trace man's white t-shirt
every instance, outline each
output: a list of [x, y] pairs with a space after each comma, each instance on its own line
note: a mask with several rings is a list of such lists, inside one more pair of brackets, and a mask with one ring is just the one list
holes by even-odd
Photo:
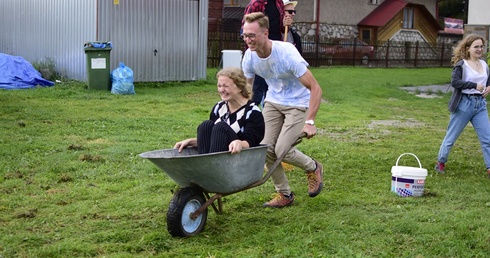
[[288, 42], [272, 41], [272, 51], [270, 56], [265, 58], [260, 58], [255, 51], [247, 49], [242, 60], [242, 68], [246, 78], [253, 78], [256, 74], [264, 78], [269, 87], [266, 95], [265, 101], [287, 106], [308, 107], [310, 98], [310, 91], [297, 79], [305, 74], [309, 65], [300, 54], [294, 45]]

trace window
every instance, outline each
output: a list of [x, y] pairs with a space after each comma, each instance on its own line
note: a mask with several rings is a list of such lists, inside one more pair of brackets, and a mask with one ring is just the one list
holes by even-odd
[[370, 41], [371, 39], [371, 30], [369, 29], [363, 29], [361, 33], [361, 39], [364, 41]]
[[224, 7], [240, 7], [240, 5], [239, 0], [223, 0]]
[[408, 7], [404, 9], [403, 18], [403, 28], [408, 29], [413, 29], [414, 17], [414, 9], [410, 7]]
[[379, 0], [369, 0], [369, 2], [367, 3], [374, 5], [378, 5], [379, 4]]

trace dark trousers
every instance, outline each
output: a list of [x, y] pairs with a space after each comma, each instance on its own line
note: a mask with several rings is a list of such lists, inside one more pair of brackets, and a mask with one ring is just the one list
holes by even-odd
[[263, 78], [257, 75], [255, 75], [253, 86], [252, 102], [253, 100], [257, 106], [259, 106], [263, 107], [263, 102], [266, 96], [266, 93], [268, 89], [268, 85], [267, 84]]
[[224, 122], [220, 122], [215, 124], [214, 121], [206, 120], [199, 125], [197, 129], [197, 135], [198, 153], [200, 154], [216, 152], [227, 151], [229, 150], [229, 144], [233, 141], [238, 139], [237, 135], [231, 128], [228, 124]]

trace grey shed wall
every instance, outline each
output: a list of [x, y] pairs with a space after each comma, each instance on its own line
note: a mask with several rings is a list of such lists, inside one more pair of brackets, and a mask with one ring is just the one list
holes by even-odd
[[67, 77], [78, 80], [85, 80], [85, 58], [82, 44], [87, 40], [96, 38], [96, 0], [0, 0], [0, 52], [11, 55], [20, 56], [31, 62], [40, 61], [50, 58], [54, 60], [59, 71]]
[[114, 0], [0, 0], [0, 52], [22, 56], [31, 62], [42, 60], [47, 57], [54, 59], [59, 70], [68, 78], [86, 81], [86, 58], [82, 45], [88, 41], [110, 41], [114, 44], [111, 53], [111, 71], [117, 67], [120, 61], [133, 69], [135, 81], [185, 81], [206, 78], [208, 0], [119, 0], [119, 5], [114, 5]]

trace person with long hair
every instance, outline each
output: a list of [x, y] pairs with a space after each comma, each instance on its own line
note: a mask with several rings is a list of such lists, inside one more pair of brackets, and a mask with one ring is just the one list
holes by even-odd
[[197, 147], [199, 154], [225, 151], [229, 151], [233, 154], [240, 153], [242, 149], [258, 146], [264, 137], [265, 127], [264, 119], [260, 109], [254, 102], [250, 100], [251, 94], [251, 88], [247, 83], [243, 71], [237, 67], [228, 67], [218, 72], [216, 76], [218, 81], [217, 86], [221, 99], [211, 110], [209, 119], [202, 122], [197, 129], [197, 138], [190, 138], [176, 143], [174, 147], [181, 151], [187, 147]]
[[453, 67], [451, 81], [451, 85], [454, 89], [448, 105], [448, 110], [451, 112], [446, 134], [440, 147], [435, 170], [440, 173], [445, 173], [446, 163], [450, 152], [456, 141], [468, 123], [470, 122], [475, 130], [480, 142], [487, 171], [487, 175], [490, 176], [490, 122], [488, 116], [487, 104], [486, 97], [490, 91], [489, 67], [485, 61], [481, 60], [485, 47], [485, 38], [475, 34], [470, 34], [460, 41], [454, 49], [452, 60]]

